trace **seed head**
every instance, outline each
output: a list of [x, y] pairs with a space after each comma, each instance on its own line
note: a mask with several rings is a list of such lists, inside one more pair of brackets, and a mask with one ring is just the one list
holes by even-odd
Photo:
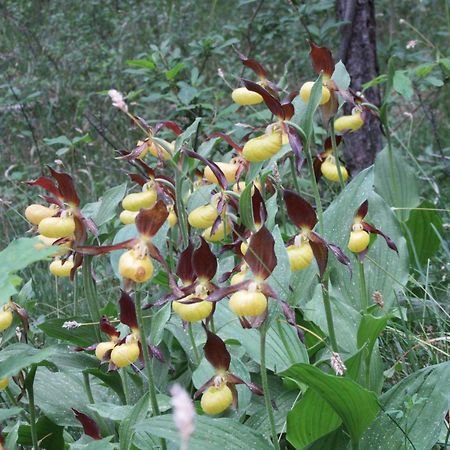
[[376, 304], [381, 308], [385, 307], [384, 306], [384, 304], [383, 295], [378, 291], [374, 291], [372, 295], [372, 299], [375, 304]]
[[337, 376], [343, 376], [347, 369], [344, 363], [341, 358], [339, 353], [333, 352], [331, 358], [331, 365], [333, 369], [334, 369]]
[[67, 321], [63, 323], [62, 328], [67, 329], [75, 329], [81, 326], [81, 325], [79, 322], [75, 321]]
[[114, 89], [112, 89], [108, 91], [108, 95], [109, 95], [112, 101], [113, 106], [121, 110], [126, 113], [127, 111], [128, 113], [128, 107], [126, 104], [122, 94], [118, 91]]

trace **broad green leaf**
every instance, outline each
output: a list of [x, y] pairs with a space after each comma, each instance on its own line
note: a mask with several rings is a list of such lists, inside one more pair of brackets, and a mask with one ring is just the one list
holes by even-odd
[[137, 67], [144, 68], [149, 70], [153, 70], [156, 66], [156, 65], [153, 61], [146, 59], [134, 59], [130, 60], [126, 60], [126, 64], [132, 67]]
[[394, 75], [393, 82], [393, 86], [394, 90], [405, 98], [405, 99], [409, 100], [413, 97], [414, 91], [413, 86], [411, 80], [407, 75], [405, 71], [397, 70]]
[[7, 302], [12, 295], [16, 294], [18, 285], [22, 280], [15, 275], [16, 272], [25, 268], [36, 261], [48, 259], [50, 256], [55, 254], [55, 249], [47, 248], [36, 249], [35, 247], [39, 242], [39, 238], [20, 238], [13, 241], [4, 249], [0, 253], [0, 306]]
[[305, 364], [296, 364], [280, 375], [290, 378], [298, 382], [307, 384], [311, 390], [312, 389], [328, 404], [341, 419], [353, 441], [358, 441], [361, 436], [373, 421], [379, 409], [376, 395], [372, 392], [365, 389], [351, 379], [327, 374], [315, 367]]
[[22, 408], [16, 407], [10, 407], [12, 408], [4, 409], [0, 409], [0, 422], [3, 422], [12, 417], [19, 415], [23, 410]]
[[[410, 375], [381, 396], [380, 400], [386, 412], [380, 412], [375, 421], [361, 439], [361, 447], [365, 450], [377, 450], [381, 448], [392, 450], [402, 450], [406, 448], [413, 448], [405, 436], [405, 432], [416, 449], [429, 449], [433, 448], [438, 439], [448, 407], [450, 396], [450, 363], [446, 362], [438, 365], [428, 367]], [[388, 416], [392, 416], [393, 420]]]
[[[272, 445], [259, 434], [250, 428], [234, 420], [226, 418], [222, 418], [216, 419], [205, 416], [197, 416], [195, 423], [195, 430], [189, 441], [189, 450], [205, 450], [205, 444], [209, 450], [222, 450], [226, 449], [241, 450], [266, 450], [273, 449]], [[173, 421], [172, 415], [165, 415], [163, 416], [153, 417], [136, 424], [135, 429], [138, 432], [146, 432], [165, 439], [179, 446], [180, 442], [179, 432]]]
[[72, 145], [72, 141], [70, 139], [63, 135], [53, 138], [44, 138], [44, 140], [45, 144], [50, 145], [59, 145], [70, 146]]
[[171, 314], [171, 304], [170, 302], [158, 309], [152, 316], [151, 321], [150, 332], [148, 341], [152, 344], [157, 345], [161, 342], [166, 324], [170, 318]]
[[198, 128], [202, 119], [201, 117], [197, 117], [181, 135], [177, 137], [176, 142], [176, 150], [177, 150], [188, 140], [197, 133]]
[[58, 351], [58, 348], [50, 346], [39, 350], [32, 347], [26, 344], [19, 343], [11, 345], [0, 351], [0, 379], [3, 378], [14, 376], [21, 370], [28, 367], [33, 364], [39, 364], [50, 360], [53, 355]]
[[165, 71], [165, 75], [168, 80], [173, 80], [177, 75], [180, 71], [184, 69], [185, 65], [184, 63], [177, 63], [173, 68], [166, 72]]
[[436, 253], [440, 246], [440, 238], [437, 234], [444, 235], [444, 231], [441, 216], [439, 212], [419, 208], [435, 208], [433, 204], [429, 202], [424, 202], [420, 204], [418, 209], [415, 209], [410, 212], [409, 218], [405, 224], [407, 241], [410, 255], [411, 263], [415, 260], [420, 265], [426, 265], [428, 259]]
[[116, 208], [117, 206], [123, 198], [125, 194], [127, 186], [127, 182], [122, 184], [114, 187], [105, 192], [101, 200], [99, 208], [93, 218], [95, 224], [99, 227], [110, 220], [115, 217], [116, 213]]
[[[57, 425], [45, 416], [40, 416], [36, 423], [36, 431], [39, 444], [39, 448], [51, 450], [64, 450], [63, 428]], [[32, 442], [31, 427], [26, 424], [20, 426], [18, 432], [18, 438], [17, 443], [26, 446], [32, 446]]]
[[287, 440], [297, 449], [301, 449], [305, 447], [339, 427], [342, 422], [340, 418], [330, 405], [314, 390], [310, 388], [306, 392], [302, 398], [287, 415]]
[[370, 314], [365, 314], [362, 318], [359, 327], [357, 335], [357, 342], [358, 348], [360, 348], [367, 344], [368, 356], [369, 358], [372, 353], [373, 348], [378, 337], [382, 331], [383, 331], [391, 317], [392, 316], [387, 315], [376, 317]]
[[[403, 155], [397, 149], [393, 149], [392, 154], [392, 160], [390, 157], [388, 148], [386, 148], [377, 155], [374, 166], [374, 184], [376, 192], [392, 207], [398, 208], [412, 208], [417, 207], [420, 202], [417, 173], [409, 164]], [[403, 222], [408, 220], [410, 210], [397, 210], [396, 214], [399, 220]]]
[[331, 78], [336, 83], [339, 88], [340, 89], [344, 90], [348, 89], [351, 80], [347, 70], [345, 66], [342, 61], [340, 61], [335, 65], [335, 69], [333, 73]]
[[322, 75], [320, 75], [314, 84], [313, 88], [312, 88], [310, 97], [306, 107], [305, 113], [302, 117], [300, 123], [301, 128], [304, 130], [307, 140], [311, 141], [312, 132], [313, 132], [314, 115], [319, 105], [322, 94]]
[[252, 203], [252, 192], [253, 184], [249, 183], [245, 188], [240, 195], [239, 200], [239, 209], [241, 222], [245, 225], [246, 228], [250, 230], [254, 230], [254, 225], [255, 227], [254, 221]]
[[133, 407], [131, 411], [125, 419], [121, 423], [119, 429], [119, 434], [120, 450], [128, 450], [132, 447], [133, 435], [135, 434], [134, 425], [139, 422], [144, 420], [149, 410], [149, 399], [148, 394], [145, 394]]
[[129, 416], [131, 411], [133, 407], [130, 405], [118, 405], [110, 403], [104, 402], [96, 402], [98, 403], [88, 405], [89, 410], [93, 411], [103, 418], [108, 419], [115, 421], [123, 421]]
[[103, 382], [107, 386], [111, 388], [118, 396], [122, 402], [122, 403], [126, 403], [125, 395], [123, 389], [122, 380], [118, 372], [116, 371], [105, 372], [105, 371], [99, 368], [88, 368], [82, 371], [85, 373], [91, 375], [97, 378]]
[[277, 293], [282, 300], [287, 301], [290, 292], [288, 288], [291, 276], [291, 270], [288, 255], [278, 225], [275, 226], [272, 232], [275, 242], [274, 249], [277, 260], [277, 264], [273, 272], [267, 280], [270, 285]]
[[82, 435], [82, 436], [77, 442], [70, 444], [70, 450], [113, 450], [117, 449], [117, 445], [110, 443], [112, 437], [104, 438], [100, 440], [94, 440], [86, 435]]
[[95, 328], [99, 325], [82, 325], [78, 327], [69, 329], [63, 327], [64, 323], [73, 322], [82, 323], [87, 319], [84, 317], [68, 317], [65, 319], [49, 319], [37, 326], [48, 336], [61, 340], [62, 340], [74, 345], [82, 347], [88, 347], [96, 342], [96, 335]]

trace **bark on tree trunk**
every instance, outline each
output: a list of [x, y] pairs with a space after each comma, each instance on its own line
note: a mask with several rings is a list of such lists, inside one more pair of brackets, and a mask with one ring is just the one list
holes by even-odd
[[[363, 84], [379, 75], [376, 47], [376, 30], [374, 0], [336, 0], [337, 19], [351, 22], [341, 28], [342, 39], [340, 48], [337, 57], [343, 61], [351, 77], [351, 87], [356, 90], [360, 90]], [[349, 168], [355, 173], [360, 171], [373, 163], [376, 153], [382, 148], [382, 137], [381, 128], [378, 120], [371, 116], [361, 130], [346, 137], [344, 155]], [[380, 94], [379, 87], [367, 89], [365, 95], [368, 101], [378, 106], [380, 105]], [[347, 115], [351, 112], [351, 108], [347, 106], [343, 109]]]

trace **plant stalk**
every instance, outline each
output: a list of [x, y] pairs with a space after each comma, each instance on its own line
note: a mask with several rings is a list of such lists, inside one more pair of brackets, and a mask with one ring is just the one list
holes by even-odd
[[33, 364], [30, 369], [26, 378], [26, 389], [28, 398], [30, 419], [29, 420], [31, 432], [32, 441], [33, 445], [33, 450], [39, 450], [39, 445], [37, 433], [36, 420], [36, 411], [34, 399], [34, 391], [33, 387], [37, 366]]
[[294, 156], [291, 156], [289, 159], [290, 164], [290, 168], [293, 181], [296, 190], [300, 195], [300, 187], [298, 181], [295, 165], [295, 161]]
[[260, 329], [260, 362], [261, 378], [264, 396], [266, 410], [269, 420], [272, 438], [272, 442], [274, 446], [275, 450], [280, 450], [280, 446], [278, 441], [278, 437], [276, 432], [275, 423], [273, 412], [273, 408], [271, 402], [270, 393], [268, 383], [266, 364], [265, 360], [266, 352], [266, 344], [267, 322], [267, 318]]
[[195, 363], [198, 366], [200, 363], [200, 355], [199, 355], [194, 336], [191, 322], [189, 322], [187, 327], [193, 351]]
[[323, 300], [326, 318], [329, 337], [332, 350], [337, 353], [338, 349], [337, 341], [335, 332], [331, 306], [328, 289], [328, 280], [326, 274], [324, 279], [321, 284]]
[[[89, 312], [92, 322], [99, 323], [100, 319], [100, 307], [99, 303], [96, 288], [92, 276], [91, 270], [91, 266], [92, 256], [84, 256], [83, 261], [82, 268], [83, 284]], [[100, 342], [101, 337], [98, 327], [96, 327], [95, 331], [98, 342]]]
[[342, 174], [341, 168], [338, 151], [337, 148], [335, 131], [334, 124], [334, 118], [333, 118], [330, 123], [331, 140], [332, 144], [333, 153], [335, 157], [336, 164], [341, 190], [345, 190], [345, 183]]
[[368, 305], [368, 299], [366, 283], [364, 267], [364, 265], [363, 261], [358, 261], [359, 278], [360, 292], [360, 303], [362, 315], [367, 313]]
[[[142, 311], [141, 294], [139, 287], [137, 287], [135, 291], [135, 303], [136, 313], [140, 335], [141, 345], [147, 378], [151, 409], [150, 414], [152, 416], [156, 416], [160, 415], [160, 412], [157, 400], [152, 363], [149, 353], [146, 337], [145, 329]], [[163, 450], [167, 449], [165, 439], [161, 439], [161, 446]]]
[[306, 156], [310, 174], [311, 181], [311, 185], [313, 190], [313, 194], [315, 199], [317, 213], [319, 225], [320, 234], [323, 234], [324, 227], [323, 222], [323, 209], [321, 201], [320, 194], [314, 172], [312, 157], [310, 152], [309, 141], [305, 146], [304, 151]]

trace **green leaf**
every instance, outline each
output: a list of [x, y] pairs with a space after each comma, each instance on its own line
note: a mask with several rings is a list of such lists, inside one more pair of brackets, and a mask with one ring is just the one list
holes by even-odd
[[12, 417], [19, 415], [23, 410], [22, 408], [16, 407], [10, 407], [12, 408], [4, 409], [0, 409], [0, 422], [3, 422]]
[[95, 224], [99, 227], [110, 220], [115, 217], [116, 213], [116, 208], [123, 198], [126, 192], [127, 182], [122, 184], [114, 187], [106, 191], [101, 200], [99, 208], [93, 218]]
[[342, 377], [326, 374], [317, 368], [306, 364], [296, 364], [281, 374], [298, 382], [307, 384], [312, 389], [328, 404], [341, 419], [344, 425], [354, 442], [357, 442], [361, 436], [374, 419], [379, 409], [376, 394], [363, 388], [352, 380]]
[[[222, 450], [226, 449], [241, 450], [273, 450], [273, 446], [259, 434], [254, 431], [250, 428], [234, 420], [226, 418], [222, 418], [216, 419], [205, 416], [197, 416], [195, 424], [195, 430], [189, 441], [189, 450], [205, 450], [206, 442], [208, 450]], [[168, 440], [179, 446], [180, 442], [179, 432], [174, 423], [171, 415], [165, 415], [148, 419], [143, 422], [136, 424], [135, 429], [139, 432], [147, 432], [151, 434]]]
[[89, 374], [101, 380], [104, 384], [112, 389], [116, 393], [123, 403], [127, 402], [126, 401], [121, 378], [117, 371], [104, 372], [99, 368], [89, 368], [82, 371], [87, 374]]
[[289, 288], [288, 288], [291, 277], [291, 270], [288, 255], [278, 225], [273, 228], [272, 233], [275, 242], [274, 249], [277, 260], [277, 264], [273, 272], [267, 280], [270, 285], [278, 294], [281, 299], [286, 301], [289, 295]]
[[181, 70], [185, 68], [185, 64], [183, 63], [177, 63], [173, 68], [168, 71], [165, 72], [165, 75], [168, 80], [173, 80]]
[[340, 61], [335, 65], [335, 69], [333, 73], [331, 78], [332, 78], [340, 89], [345, 90], [350, 86], [350, 82], [351, 80], [347, 70], [345, 66], [342, 61]]
[[149, 399], [148, 394], [146, 394], [140, 398], [140, 399], [134, 406], [127, 418], [122, 421], [119, 428], [120, 446], [120, 450], [128, 450], [131, 448], [133, 436], [135, 431], [134, 429], [134, 425], [139, 422], [145, 419], [149, 408]]
[[201, 117], [197, 117], [194, 121], [181, 135], [177, 137], [176, 142], [176, 148], [177, 150], [188, 140], [197, 133], [197, 130], [199, 126], [202, 119]]
[[[444, 418], [448, 410], [448, 400], [450, 396], [450, 362], [440, 364], [422, 369], [410, 375], [381, 396], [380, 400], [386, 413], [381, 412], [362, 438], [360, 447], [366, 450], [377, 450], [381, 448], [392, 450], [399, 450], [412, 447], [404, 434], [405, 432], [417, 450], [433, 448], [439, 438], [439, 434], [443, 425]], [[393, 417], [397, 423], [396, 425], [389, 416]], [[401, 417], [395, 414], [400, 411]]]
[[78, 441], [70, 445], [70, 450], [113, 450], [117, 449], [117, 445], [110, 443], [112, 437], [108, 437], [100, 440], [94, 440], [84, 434]]
[[132, 67], [136, 67], [143, 68], [150, 70], [152, 70], [156, 68], [156, 64], [152, 61], [148, 59], [142, 59], [140, 60], [136, 59], [132, 59], [130, 60], [126, 60], [126, 64]]
[[[51, 450], [64, 450], [64, 441], [63, 434], [64, 428], [57, 425], [45, 416], [41, 416], [36, 423], [36, 430], [40, 448]], [[32, 446], [31, 426], [27, 425], [20, 425], [18, 432], [18, 438], [17, 443], [21, 445]]]
[[394, 75], [393, 82], [393, 86], [394, 90], [408, 100], [412, 98], [414, 91], [412, 83], [409, 77], [407, 76], [406, 71], [396, 70]]
[[43, 139], [46, 145], [60, 145], [69, 146], [69, 148], [72, 144], [72, 142], [70, 139], [63, 135], [53, 138], [45, 138]]
[[63, 328], [63, 323], [74, 321], [80, 323], [82, 323], [87, 319], [83, 317], [68, 317], [64, 319], [49, 319], [38, 325], [38, 328], [42, 330], [47, 336], [62, 340], [76, 346], [84, 347], [88, 347], [96, 342], [96, 328], [99, 325], [84, 325], [71, 329]]
[[13, 274], [16, 272], [25, 268], [36, 261], [48, 259], [48, 257], [55, 254], [55, 249], [49, 248], [44, 248], [36, 249], [35, 245], [39, 243], [39, 238], [20, 238], [13, 241], [4, 249], [0, 253], [0, 306], [7, 302], [12, 295], [16, 294], [18, 285], [22, 280]]
[[418, 209], [412, 210], [406, 223], [405, 224], [407, 233], [406, 233], [411, 262], [415, 259], [419, 265], [426, 265], [428, 259], [436, 253], [440, 246], [441, 241], [439, 235], [443, 237], [444, 233], [442, 218], [440, 212], [426, 210], [426, 208], [432, 208], [436, 207], [431, 202], [425, 201], [419, 205]]
[[182, 81], [177, 84], [179, 85], [180, 89], [178, 93], [178, 97], [183, 104], [185, 105], [189, 105], [192, 101], [194, 98], [198, 96], [198, 90], [185, 82]]
[[[374, 166], [374, 183], [376, 192], [383, 197], [383, 198], [390, 206], [398, 208], [416, 208], [420, 201], [417, 174], [415, 170], [409, 165], [402, 153], [398, 151], [393, 150], [392, 159], [390, 158], [388, 148], [386, 148], [377, 155]], [[397, 210], [396, 213], [398, 219], [404, 222], [408, 219], [410, 210]]]
[[305, 447], [339, 427], [342, 421], [333, 409], [317, 392], [310, 388], [306, 392], [302, 398], [287, 415], [287, 440], [297, 449], [301, 449]]
[[55, 347], [47, 347], [40, 350], [32, 347], [26, 344], [19, 343], [13, 344], [0, 351], [0, 379], [3, 378], [14, 376], [21, 370], [28, 367], [33, 364], [38, 364], [48, 362], [51, 358], [59, 350]]
[[171, 304], [170, 302], [158, 309], [152, 316], [151, 320], [150, 333], [148, 341], [154, 345], [158, 345], [162, 340], [166, 324], [170, 318], [171, 314]]
[[115, 421], [121, 421], [125, 419], [130, 413], [133, 407], [129, 405], [118, 405], [110, 403], [104, 402], [96, 402], [98, 403], [88, 405], [89, 410], [93, 411], [103, 418]]
[[357, 342], [358, 348], [360, 348], [367, 344], [368, 355], [369, 359], [371, 357], [372, 351], [376, 341], [380, 334], [384, 329], [392, 316], [386, 315], [380, 317], [376, 317], [370, 314], [365, 314], [362, 318], [359, 327], [357, 335]]
[[301, 127], [304, 131], [307, 141], [311, 141], [312, 132], [313, 132], [314, 115], [319, 105], [322, 94], [322, 75], [320, 75], [317, 80], [316, 80], [312, 89], [310, 97], [306, 108], [305, 113], [302, 117], [300, 124]]

